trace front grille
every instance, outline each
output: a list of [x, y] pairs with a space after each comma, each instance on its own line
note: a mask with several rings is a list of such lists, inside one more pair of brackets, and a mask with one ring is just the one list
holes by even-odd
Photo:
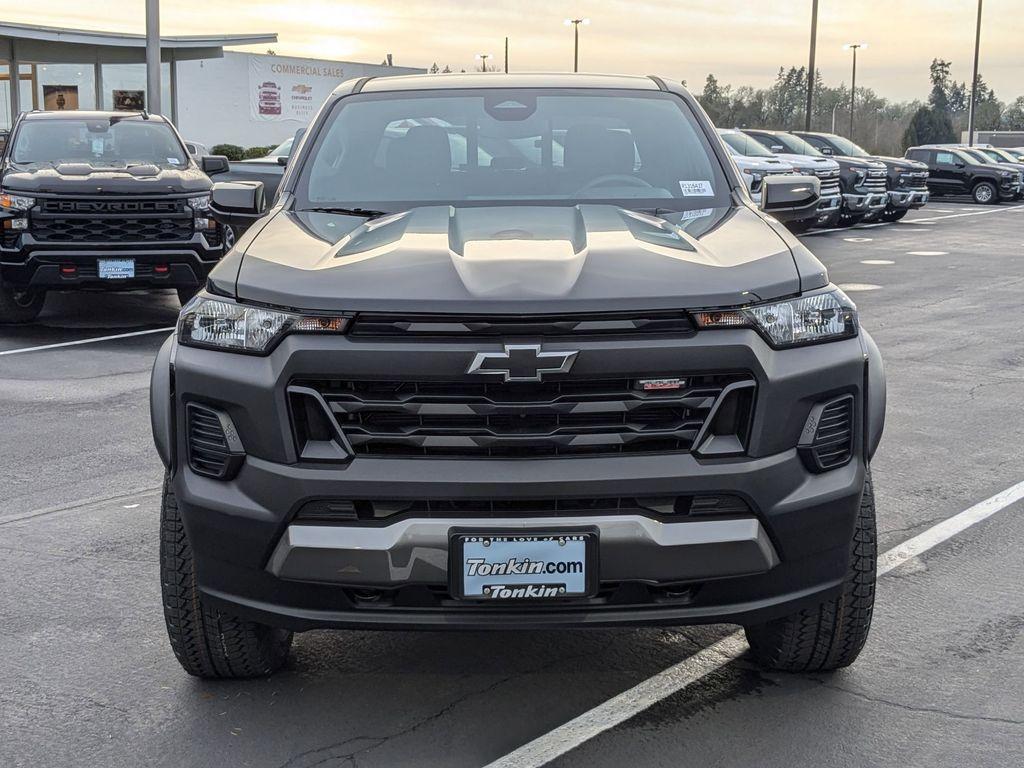
[[421, 518], [436, 518], [465, 517], [469, 518], [548, 517], [611, 514], [638, 514], [655, 518], [676, 518], [684, 516], [749, 516], [753, 512], [746, 500], [731, 494], [701, 494], [660, 497], [560, 498], [536, 499], [483, 499], [364, 500], [317, 499], [304, 504], [294, 516], [293, 522], [305, 524], [342, 524], [357, 521], [382, 521], [402, 516]]
[[877, 170], [879, 171], [867, 171], [867, 177], [861, 186], [869, 193], [885, 193], [887, 190], [887, 176], [885, 171]]
[[150, 200], [98, 200], [50, 198], [41, 200], [31, 213], [30, 232], [39, 242], [70, 243], [168, 242], [189, 240], [193, 233], [192, 213], [183, 200], [154, 199]]
[[[436, 382], [321, 380], [292, 382], [293, 389], [313, 389], [322, 397], [355, 455], [519, 457], [648, 452], [690, 451], [715, 402], [731, 383], [754, 383], [749, 374], [683, 375], [678, 389], [645, 391], [637, 379], [569, 380], [546, 382]], [[738, 449], [742, 447], [753, 398], [733, 388], [738, 396], [725, 398], [730, 407], [719, 407], [714, 423], [715, 434], [736, 435]], [[295, 418], [305, 411], [293, 401], [293, 419], [300, 451], [312, 441], [324, 439], [306, 417]]]
[[229, 418], [217, 410], [189, 402], [186, 407], [188, 459], [190, 468], [198, 474], [219, 479], [227, 479], [237, 471], [243, 458], [237, 447], [237, 436]]
[[362, 313], [355, 318], [348, 335], [356, 337], [472, 337], [562, 336], [566, 337], [664, 334], [679, 337], [689, 337], [697, 331], [687, 313], [677, 312], [659, 313], [609, 313], [570, 315], [516, 315], [512, 316], [492, 315], [401, 315]]
[[853, 456], [854, 434], [854, 398], [850, 395], [844, 395], [820, 406], [814, 437], [810, 445], [801, 449], [806, 461], [817, 471], [824, 471], [837, 468], [849, 462]]
[[928, 171], [920, 171], [901, 175], [902, 183], [897, 186], [903, 189], [918, 191], [927, 191], [927, 185]]

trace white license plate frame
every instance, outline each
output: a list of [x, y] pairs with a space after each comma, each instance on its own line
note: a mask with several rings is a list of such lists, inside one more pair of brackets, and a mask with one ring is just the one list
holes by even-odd
[[111, 280], [116, 280], [133, 279], [136, 274], [136, 263], [134, 258], [99, 258], [97, 261], [97, 274], [100, 279]]

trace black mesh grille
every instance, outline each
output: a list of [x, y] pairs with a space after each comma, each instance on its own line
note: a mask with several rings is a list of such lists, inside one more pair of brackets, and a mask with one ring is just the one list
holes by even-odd
[[521, 315], [513, 316], [415, 315], [361, 314], [356, 317], [350, 332], [351, 336], [395, 337], [427, 336], [458, 337], [481, 336], [507, 337], [528, 336], [571, 336], [653, 334], [670, 334], [674, 336], [685, 336], [695, 334], [695, 327], [687, 314], [678, 312], [661, 313], [607, 313], [588, 315]]
[[296, 381], [292, 384], [320, 392], [356, 455], [527, 457], [575, 454], [689, 451], [721, 391], [732, 382], [752, 380], [746, 373], [682, 376], [677, 389], [645, 391], [639, 379], [573, 380], [533, 383], [507, 382]]
[[822, 411], [811, 448], [817, 465], [823, 470], [833, 469], [845, 464], [852, 458], [854, 430], [853, 426], [854, 400], [852, 396], [845, 396], [827, 404]]
[[37, 240], [43, 242], [86, 242], [101, 243], [124, 242], [181, 241], [191, 239], [193, 232], [193, 221], [191, 209], [187, 208], [184, 200], [103, 200], [47, 199], [41, 201], [31, 215], [30, 231]]
[[214, 410], [190, 402], [186, 409], [188, 437], [188, 456], [191, 469], [201, 475], [218, 478], [226, 477], [232, 462], [232, 455], [219, 414]]
[[550, 517], [583, 515], [632, 513], [653, 517], [752, 515], [751, 507], [740, 497], [729, 494], [701, 494], [658, 497], [559, 498], [539, 499], [483, 499], [358, 500], [319, 499], [305, 503], [295, 515], [294, 522], [309, 524], [336, 524], [360, 520], [384, 520], [398, 516], [409, 516], [418, 518], [449, 517], [487, 518], [494, 517]]

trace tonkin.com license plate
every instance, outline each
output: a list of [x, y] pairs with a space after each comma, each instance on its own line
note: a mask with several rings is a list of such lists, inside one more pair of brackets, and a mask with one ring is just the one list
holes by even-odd
[[452, 537], [452, 593], [458, 597], [471, 600], [494, 601], [545, 600], [586, 597], [596, 592], [597, 556], [597, 532], [590, 531], [501, 534], [488, 533], [458, 534]]

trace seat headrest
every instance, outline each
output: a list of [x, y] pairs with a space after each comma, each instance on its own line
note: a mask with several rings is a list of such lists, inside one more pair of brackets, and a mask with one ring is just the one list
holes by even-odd
[[574, 171], [584, 171], [593, 176], [609, 174], [630, 174], [634, 171], [635, 153], [634, 143], [629, 132], [612, 130], [600, 125], [583, 123], [571, 126], [566, 132], [564, 143], [564, 165], [566, 169]]
[[447, 131], [441, 126], [412, 126], [404, 136], [394, 139], [387, 148], [386, 165], [388, 170], [403, 173], [409, 172], [434, 174], [447, 176], [451, 171], [451, 147]]

